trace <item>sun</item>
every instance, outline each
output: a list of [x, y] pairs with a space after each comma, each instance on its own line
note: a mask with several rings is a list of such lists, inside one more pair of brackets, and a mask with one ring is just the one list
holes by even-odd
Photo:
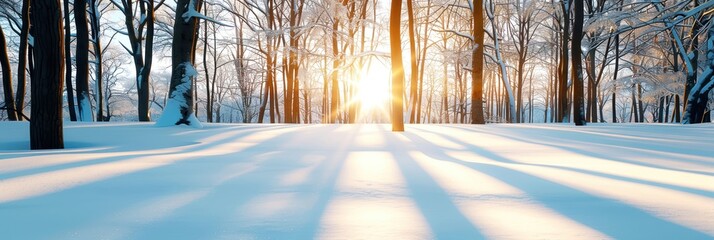
[[382, 63], [376, 62], [369, 67], [364, 69], [361, 75], [362, 77], [357, 84], [357, 94], [356, 96], [360, 104], [360, 109], [359, 118], [360, 122], [385, 122], [389, 115], [388, 113], [390, 96], [390, 92], [389, 83], [391, 75], [390, 69]]

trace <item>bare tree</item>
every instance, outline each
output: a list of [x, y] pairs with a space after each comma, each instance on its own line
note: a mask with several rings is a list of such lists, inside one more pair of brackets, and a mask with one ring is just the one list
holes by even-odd
[[10, 63], [7, 52], [6, 41], [5, 35], [1, 25], [0, 28], [0, 70], [2, 70], [2, 78], [4, 98], [4, 103], [3, 107], [7, 112], [9, 121], [18, 121], [18, 116], [15, 107], [11, 70]]

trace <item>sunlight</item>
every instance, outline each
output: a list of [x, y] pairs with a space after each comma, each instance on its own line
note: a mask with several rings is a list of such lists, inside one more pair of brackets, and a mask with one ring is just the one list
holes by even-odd
[[414, 201], [409, 195], [407, 184], [397, 163], [395, 158], [387, 152], [377, 151], [360, 151], [358, 152], [350, 152], [344, 161], [344, 165], [340, 171], [340, 176], [336, 186], [336, 193], [327, 205], [324, 214], [320, 220], [320, 230], [317, 239], [339, 239], [347, 235], [351, 239], [434, 239], [427, 222]]
[[356, 100], [361, 103], [359, 117], [359, 122], [384, 122], [383, 120], [388, 119], [389, 107], [388, 107], [390, 95], [389, 88], [389, 82], [391, 74], [391, 70], [384, 64], [378, 61], [374, 61], [371, 66], [364, 69], [361, 75], [363, 76], [357, 84], [357, 89]]

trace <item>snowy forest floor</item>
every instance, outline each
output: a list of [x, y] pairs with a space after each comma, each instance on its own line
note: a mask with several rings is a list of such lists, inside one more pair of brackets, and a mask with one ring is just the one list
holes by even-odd
[[29, 151], [28, 123], [0, 122], [0, 233], [4, 239], [483, 239], [713, 239], [714, 232], [714, 126], [707, 124], [692, 126], [652, 124], [593, 124], [580, 128], [564, 124], [462, 125], [407, 125], [405, 133], [391, 133], [389, 125], [244, 125], [208, 124], [203, 128], [175, 127], [161, 128], [139, 123], [65, 123], [66, 150]]

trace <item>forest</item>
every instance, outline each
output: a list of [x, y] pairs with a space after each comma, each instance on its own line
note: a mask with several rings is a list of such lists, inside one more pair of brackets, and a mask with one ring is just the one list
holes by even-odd
[[[426, 0], [385, 2], [364, 0], [321, 1], [301, 0], [278, 1], [272, 0], [196, 0], [164, 1], [98, 0], [53, 1], [33, 7], [31, 1], [1, 0], [0, 60], [2, 64], [2, 120], [30, 120], [35, 112], [73, 121], [156, 121], [160, 125], [207, 122], [274, 123], [334, 123], [385, 122], [430, 123], [477, 123], [596, 122], [709, 123], [714, 57], [713, 2], [696, 0], [674, 1], [579, 0], [549, 1], [511, 0], [459, 1]], [[46, 110], [32, 112], [34, 98]], [[38, 95], [29, 94], [35, 88]]]

